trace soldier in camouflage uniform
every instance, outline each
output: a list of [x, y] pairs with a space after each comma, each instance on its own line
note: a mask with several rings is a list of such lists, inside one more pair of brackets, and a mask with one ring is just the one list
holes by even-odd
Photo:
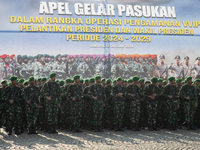
[[50, 77], [50, 81], [46, 82], [41, 90], [41, 94], [44, 98], [45, 96], [46, 102], [47, 102], [46, 107], [48, 114], [47, 119], [48, 123], [48, 127], [49, 133], [57, 133], [56, 129], [57, 127], [58, 119], [57, 121], [58, 113], [58, 108], [60, 105], [61, 98], [61, 94], [59, 84], [55, 82], [56, 74], [57, 73], [51, 73], [49, 77]]
[[157, 126], [156, 120], [157, 118], [157, 96], [158, 96], [160, 91], [157, 85], [158, 79], [156, 77], [152, 77], [154, 78], [151, 78], [151, 84], [150, 84], [146, 87], [145, 87], [144, 91], [145, 97], [147, 101], [148, 105], [147, 103], [148, 123], [149, 129], [150, 131], [154, 130], [158, 130], [156, 126]]
[[130, 84], [127, 88], [127, 96], [130, 101], [129, 116], [129, 117], [131, 128], [134, 131], [140, 131], [139, 127], [140, 111], [140, 100], [139, 89], [138, 85], [139, 83], [138, 81], [140, 78], [136, 76], [134, 76], [132, 80], [133, 80], [133, 84]]
[[113, 108], [113, 101], [111, 93], [112, 91], [112, 83], [111, 79], [107, 79], [105, 83], [106, 83], [105, 88], [105, 105], [104, 112], [105, 112], [104, 114], [106, 127], [108, 127], [108, 129], [112, 129], [113, 125], [113, 114], [114, 116], [113, 111], [114, 111]]
[[18, 135], [20, 134], [20, 126], [19, 122], [20, 116], [21, 108], [20, 104], [22, 100], [23, 102], [23, 97], [22, 90], [18, 87], [17, 86], [17, 78], [16, 76], [12, 76], [11, 78], [10, 76], [11, 84], [11, 85], [6, 88], [5, 91], [3, 98], [7, 103], [8, 121], [8, 135], [11, 135], [13, 127], [15, 128], [15, 134]]
[[4, 98], [3, 100], [3, 97], [5, 90], [7, 86], [7, 82], [8, 81], [5, 80], [1, 81], [2, 87], [0, 89], [0, 127], [1, 129], [4, 124], [6, 120], [6, 102]]
[[96, 132], [102, 132], [102, 123], [103, 109], [104, 109], [103, 107], [105, 99], [105, 93], [104, 88], [101, 84], [101, 76], [96, 76], [95, 79], [96, 83], [90, 86], [89, 94], [92, 96], [93, 100], [92, 104], [93, 114], [93, 125], [95, 129], [93, 130]]
[[92, 130], [93, 126], [93, 111], [92, 107], [93, 99], [89, 93], [90, 91], [90, 86], [94, 84], [94, 78], [90, 78], [92, 79], [89, 79], [89, 85], [84, 88], [84, 100], [85, 108], [84, 106], [85, 110], [85, 114], [86, 122], [88, 129], [88, 130]]
[[[183, 101], [179, 96], [178, 100], [179, 98], [179, 106], [177, 112], [177, 120], [178, 128], [181, 129], [182, 127], [182, 125], [184, 121], [184, 116], [183, 105]], [[180, 92], [181, 86], [182, 88], [182, 84], [181, 81], [183, 80], [179, 79], [176, 79], [176, 84], [178, 92]]]
[[157, 80], [159, 81], [158, 82], [159, 94], [157, 98], [157, 105], [158, 109], [157, 116], [157, 126], [158, 128], [162, 128], [164, 124], [163, 121], [164, 116], [163, 118], [164, 113], [163, 115], [164, 103], [164, 98], [161, 94], [163, 90], [162, 81], [164, 80], [161, 78]]
[[113, 99], [114, 103], [114, 125], [115, 129], [113, 130], [118, 131], [124, 131], [124, 129], [122, 127], [122, 123], [124, 115], [124, 102], [126, 95], [126, 88], [123, 87], [122, 84], [123, 81], [121, 77], [118, 77], [117, 80], [117, 85], [113, 87], [112, 92]]
[[64, 87], [65, 82], [62, 80], [60, 81], [59, 82], [61, 94], [61, 99], [58, 115], [58, 126], [60, 130], [61, 128], [61, 130], [65, 129], [65, 121], [61, 119], [67, 116], [62, 117], [64, 116], [61, 115], [65, 113], [62, 113], [67, 110], [62, 109], [62, 104], [64, 104], [66, 100], [65, 93], [64, 95], [64, 91], [65, 85]]
[[69, 95], [70, 100], [72, 105], [71, 106], [72, 121], [73, 125], [73, 132], [82, 132], [80, 128], [82, 112], [83, 102], [83, 90], [81, 86], [80, 85], [80, 75], [76, 75], [72, 78], [74, 79], [74, 83], [70, 85], [68, 89]]
[[[163, 91], [163, 95], [166, 99], [166, 106], [164, 106], [168, 108], [168, 117], [166, 116], [168, 120], [169, 129], [172, 130], [176, 130], [177, 122], [177, 112], [179, 104], [178, 93], [179, 95], [178, 91], [179, 92], [177, 87], [176, 86], [175, 81], [175, 77], [171, 77], [167, 80], [169, 80], [169, 84], [165, 87]], [[167, 113], [166, 111], [165, 113]]]
[[30, 78], [29, 76], [29, 81], [30, 85], [28, 87], [24, 88], [24, 94], [25, 100], [27, 104], [26, 105], [27, 122], [28, 124], [28, 134], [37, 134], [36, 129], [36, 123], [38, 115], [38, 110], [39, 100], [40, 92], [39, 88], [34, 85], [34, 78], [32, 75]]
[[195, 87], [192, 84], [192, 77], [187, 77], [186, 80], [187, 83], [181, 87], [179, 96], [183, 99], [185, 116], [185, 120], [187, 127], [188, 130], [193, 130], [195, 129], [194, 124], [194, 117], [195, 107], [197, 107], [197, 95]]
[[145, 126], [147, 126], [147, 104], [144, 94], [144, 90], [145, 86], [144, 81], [146, 80], [142, 79], [139, 79], [140, 88], [139, 89], [139, 95], [141, 100], [140, 103], [141, 103], [140, 110], [140, 128], [141, 126], [144, 130]]

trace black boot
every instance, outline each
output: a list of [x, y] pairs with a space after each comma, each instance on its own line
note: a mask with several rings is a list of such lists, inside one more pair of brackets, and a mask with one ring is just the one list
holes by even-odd
[[15, 129], [15, 133], [16, 135], [20, 135], [21, 134], [18, 127], [16, 128]]
[[8, 135], [12, 135], [12, 129], [8, 129]]

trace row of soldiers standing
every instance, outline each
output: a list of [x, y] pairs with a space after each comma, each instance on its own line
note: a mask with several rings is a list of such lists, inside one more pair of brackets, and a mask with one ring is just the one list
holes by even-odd
[[38, 129], [52, 133], [57, 133], [57, 128], [61, 129], [70, 130], [74, 132], [82, 132], [80, 128], [86, 128], [97, 132], [101, 132], [103, 127], [117, 131], [123, 131], [125, 128], [137, 131], [147, 126], [149, 130], [156, 130], [163, 127], [168, 128], [172, 130], [176, 130], [178, 126], [181, 127], [184, 121], [188, 130], [195, 129], [195, 125], [199, 125], [200, 108], [198, 107], [200, 79], [196, 79], [193, 86], [192, 81], [192, 77], [187, 77], [183, 84], [180, 79], [175, 80], [174, 76], [169, 78], [169, 82], [166, 86], [166, 81], [163, 81], [154, 77], [149, 81], [145, 81], [136, 76], [125, 82], [120, 76], [112, 83], [111, 79], [101, 79], [101, 76], [97, 76], [88, 80], [83, 83], [79, 75], [74, 75], [73, 80], [69, 79], [66, 79], [66, 85], [63, 80], [58, 83], [56, 81], [56, 73], [51, 73], [49, 82], [43, 77], [41, 86], [31, 75], [26, 86], [21, 86], [22, 84], [17, 83], [17, 76], [10, 77], [11, 83], [8, 87], [5, 80], [1, 82], [2, 86], [0, 96], [0, 107], [1, 105], [0, 116], [1, 125], [6, 126], [6, 130], [10, 136], [15, 128], [15, 134], [20, 134], [26, 128], [28, 128], [28, 134], [36, 134]]

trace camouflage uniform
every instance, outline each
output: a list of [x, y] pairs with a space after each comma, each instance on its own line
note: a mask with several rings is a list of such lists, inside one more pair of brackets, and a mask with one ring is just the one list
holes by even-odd
[[55, 130], [58, 122], [58, 103], [59, 105], [61, 100], [60, 87], [58, 83], [49, 81], [50, 82], [45, 83], [42, 89], [41, 90], [41, 95], [45, 97], [47, 96], [51, 96], [51, 100], [46, 100], [46, 106], [47, 112], [45, 113], [49, 113], [47, 115], [47, 118], [48, 126], [51, 127], [52, 130]]
[[[115, 130], [123, 130], [122, 127], [122, 123], [124, 115], [124, 102], [126, 94], [126, 89], [121, 85], [117, 85], [113, 87], [112, 92], [113, 99], [114, 103], [114, 122]], [[119, 93], [123, 93], [123, 97], [119, 97], [118, 95]]]
[[155, 94], [159, 95], [160, 91], [158, 87], [159, 86], [155, 86], [151, 84], [149, 85], [146, 87], [145, 86], [144, 93], [148, 104], [147, 105], [148, 121], [149, 128], [156, 128], [157, 111], [158, 108], [157, 107], [157, 97], [156, 95], [155, 99], [152, 99], [147, 96], [151, 96], [151, 95]]
[[104, 108], [105, 113], [104, 118], [105, 116], [105, 123], [108, 128], [111, 129], [113, 125], [113, 115], [114, 117], [113, 110], [114, 112], [113, 107], [113, 101], [111, 93], [112, 91], [112, 86], [106, 86], [105, 89], [105, 110]]
[[5, 90], [6, 89], [0, 88], [0, 129], [2, 126], [2, 124], [3, 126], [6, 120], [5, 116], [6, 118], [6, 102], [4, 98], [3, 97]]
[[100, 84], [94, 84], [90, 86], [89, 94], [94, 97], [95, 97], [99, 98], [97, 100], [93, 100], [92, 104], [93, 114], [93, 124], [94, 128], [100, 130], [100, 129], [102, 125], [102, 124], [103, 108], [104, 110], [103, 105], [105, 98], [105, 94], [103, 86]]
[[[180, 90], [179, 96], [183, 99], [184, 108], [185, 116], [185, 120], [186, 124], [190, 129], [194, 124], [194, 117], [195, 107], [195, 103], [197, 103], [196, 89], [195, 88], [193, 85], [185, 84]], [[190, 100], [188, 100], [184, 97], [190, 97]]]
[[[83, 100], [83, 91], [82, 87], [78, 84], [71, 84], [68, 89], [70, 101], [71, 101], [71, 110], [72, 118], [73, 130], [80, 130], [81, 118], [82, 114]], [[76, 100], [75, 101], [71, 100], [75, 97]]]
[[25, 100], [28, 101], [30, 100], [31, 102], [30, 104], [26, 104], [26, 110], [27, 120], [29, 131], [30, 132], [35, 131], [37, 118], [38, 118], [38, 111], [39, 99], [40, 91], [38, 87], [34, 86], [29, 86], [25, 88], [24, 91], [25, 96]]
[[[140, 101], [139, 92], [139, 88], [138, 86], [133, 84], [134, 85], [129, 85], [127, 88], [127, 96], [130, 101], [129, 117], [130, 121], [131, 128], [134, 129], [138, 130], [139, 128], [140, 111]], [[133, 97], [129, 94], [134, 94], [135, 96]]]
[[[19, 134], [20, 125], [20, 121], [19, 121], [21, 117], [20, 118], [21, 112], [21, 105], [20, 105], [23, 100], [24, 102], [22, 91], [19, 87], [10, 85], [11, 86], [8, 86], [5, 90], [4, 96], [3, 99], [5, 99], [7, 103], [8, 107], [7, 106], [8, 120], [8, 128], [9, 132], [12, 132], [12, 128], [15, 127], [15, 130], [16, 134]], [[12, 105], [10, 102], [10, 100], [13, 100], [14, 102]]]
[[[170, 127], [170, 129], [176, 129], [177, 121], [177, 113], [179, 102], [178, 96], [179, 92], [176, 86], [177, 85], [172, 85], [168, 84], [164, 89], [163, 91], [163, 95], [166, 99], [166, 106], [164, 107], [168, 108], [168, 112], [164, 112], [168, 114], [164, 117], [167, 117], [168, 123], [168, 124]], [[171, 99], [167, 96], [173, 96], [173, 98]]]

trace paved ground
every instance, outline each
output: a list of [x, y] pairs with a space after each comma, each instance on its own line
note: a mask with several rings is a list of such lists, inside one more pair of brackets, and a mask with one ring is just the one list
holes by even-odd
[[56, 149], [60, 150], [69, 149], [111, 149], [115, 150], [116, 149], [121, 149], [125, 150], [129, 149], [134, 150], [146, 150], [150, 149], [157, 150], [164, 150], [168, 149], [173, 150], [187, 150], [189, 149], [200, 150], [200, 130], [190, 131], [184, 130], [180, 130], [173, 132], [167, 130], [155, 131], [151, 132], [147, 130], [145, 130], [138, 132], [130, 131], [128, 130], [124, 132], [116, 132], [107, 130], [102, 133], [98, 133], [91, 131], [85, 131], [81, 133], [59, 132], [59, 134], [50, 134], [41, 132], [37, 135], [31, 135], [23, 134], [19, 136], [14, 135], [8, 136], [1, 128], [0, 139], [0, 149], [23, 149], [21, 150], [30, 149], [36, 149], [47, 150]]

